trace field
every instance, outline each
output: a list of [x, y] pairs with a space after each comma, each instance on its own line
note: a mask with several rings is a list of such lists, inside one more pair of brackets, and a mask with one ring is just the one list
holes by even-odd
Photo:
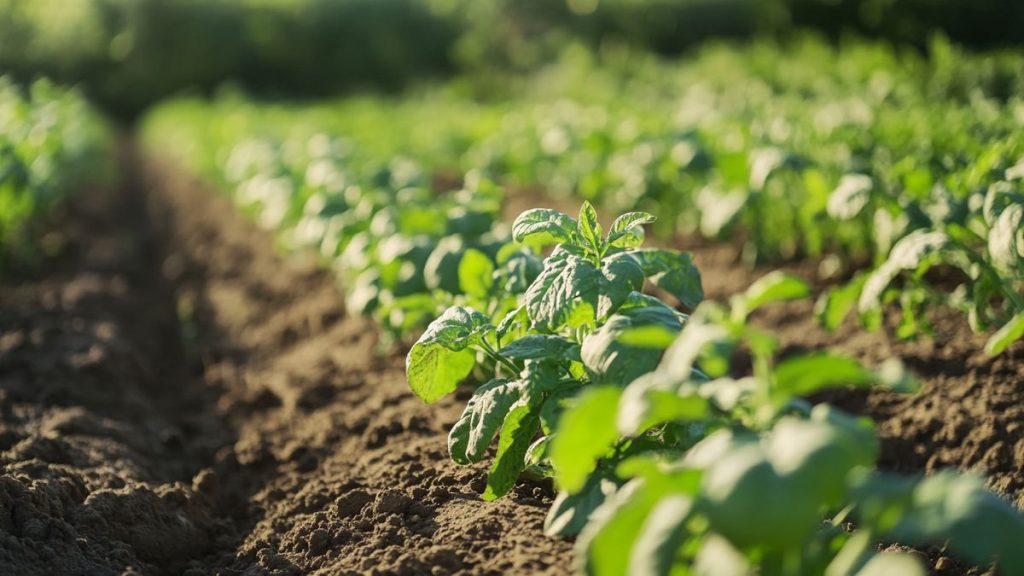
[[574, 48], [495, 98], [461, 78], [393, 96], [353, 96], [311, 104], [267, 103], [228, 91], [213, 99], [179, 98], [152, 107], [132, 132], [107, 128], [75, 93], [41, 84], [30, 93], [0, 92], [0, 146], [18, 147], [0, 178], [0, 216], [0, 573], [23, 574], [876, 574], [1024, 574], [1024, 519], [1024, 59], [1014, 52], [973, 53], [939, 37], [923, 55], [868, 41], [711, 44], [681, 63], [640, 52]]

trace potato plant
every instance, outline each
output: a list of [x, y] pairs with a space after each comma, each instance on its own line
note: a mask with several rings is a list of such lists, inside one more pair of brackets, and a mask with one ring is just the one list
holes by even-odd
[[[826, 294], [818, 304], [820, 318], [828, 328], [834, 329], [854, 307], [863, 323], [872, 328], [879, 328], [884, 304], [898, 303], [902, 311], [902, 319], [897, 330], [899, 336], [910, 337], [922, 331], [932, 332], [926, 314], [927, 308], [946, 303], [961, 309], [968, 317], [972, 330], [981, 331], [994, 326], [999, 329], [989, 338], [985, 351], [997, 355], [1024, 336], [1024, 195], [1020, 190], [1018, 182], [1000, 181], [969, 199], [974, 209], [963, 208], [914, 230], [895, 242], [886, 259], [876, 268], [860, 275], [850, 283]], [[928, 280], [928, 272], [943, 267], [958, 271], [957, 281], [938, 283]], [[866, 201], [846, 197], [843, 204], [863, 205]], [[856, 206], [843, 210], [852, 217], [857, 216]]]
[[[944, 543], [959, 556], [980, 564], [995, 562], [1010, 574], [1024, 567], [1024, 557], [1014, 543], [1024, 529], [1024, 517], [973, 477], [947, 473], [920, 480], [875, 471], [878, 445], [871, 422], [824, 404], [814, 405], [805, 398], [832, 388], [880, 386], [899, 392], [914, 392], [917, 383], [895, 362], [871, 371], [852, 360], [823, 351], [777, 360], [778, 339], [746, 322], [750, 313], [772, 302], [808, 296], [804, 282], [779, 273], [768, 275], [724, 306], [701, 301], [699, 275], [685, 254], [639, 248], [643, 228], [654, 216], [635, 212], [619, 216], [605, 235], [590, 204], [585, 203], [577, 220], [548, 209], [525, 211], [513, 225], [515, 241], [542, 246], [556, 243], [541, 272], [519, 298], [521, 305], [501, 317], [456, 304], [435, 320], [407, 355], [407, 373], [411, 389], [428, 403], [446, 396], [483, 364], [487, 370], [448, 437], [449, 454], [459, 465], [483, 460], [498, 438], [483, 497], [491, 500], [507, 493], [523, 472], [553, 477], [560, 491], [545, 524], [550, 535], [577, 535], [577, 569], [584, 574], [925, 574], [913, 555], [876, 552], [876, 540], [896, 540], [917, 545]], [[696, 311], [689, 317], [642, 291], [645, 278]], [[739, 378], [732, 376], [732, 355], [741, 348], [751, 354], [751, 374]]]
[[440, 311], [456, 300], [488, 298], [471, 276], [480, 268], [497, 268], [510, 277], [501, 279], [508, 294], [516, 294], [512, 276], [527, 274], [540, 262], [526, 262], [527, 254], [517, 248], [502, 251], [509, 238], [508, 228], [497, 225], [496, 218], [503, 197], [500, 187], [477, 171], [464, 176], [461, 189], [443, 192], [433, 189], [419, 163], [398, 157], [383, 161], [375, 156], [365, 157], [347, 141], [318, 134], [304, 140], [246, 139], [232, 146], [219, 171], [232, 187], [234, 202], [260, 225], [278, 233], [279, 244], [287, 251], [304, 250], [315, 252], [340, 275], [348, 279], [346, 301], [350, 310], [376, 318], [382, 330], [382, 347], [386, 349], [420, 331]]
[[[637, 212], [623, 214], [604, 232], [592, 205], [584, 203], [577, 220], [551, 209], [532, 209], [520, 215], [512, 226], [514, 240], [537, 248], [555, 244], [554, 250], [543, 261], [543, 267], [519, 298], [521, 305], [497, 315], [489, 305], [489, 315], [465, 304], [453, 306], [436, 319], [409, 351], [406, 370], [412, 391], [429, 403], [451, 393], [482, 362], [489, 367], [484, 383], [477, 389], [449, 436], [450, 457], [461, 464], [482, 460], [495, 435], [499, 438], [484, 497], [490, 499], [504, 495], [527, 467], [538, 466], [567, 398], [592, 385], [627, 381], [655, 367], [660, 352], [619, 342], [619, 333], [646, 328], [673, 334], [681, 329], [686, 317], [656, 298], [641, 293], [646, 280], [672, 295], [685, 305], [693, 307], [703, 298], [699, 275], [689, 255], [671, 250], [640, 248], [644, 235], [642, 225], [654, 221], [653, 215]], [[481, 283], [489, 290], [502, 276], [499, 270]]]
[[[914, 555], [876, 552], [875, 541], [884, 540], [920, 545], [945, 543], [955, 554], [980, 565], [997, 561], [1003, 573], [1012, 574], [1024, 568], [1024, 557], [1015, 543], [1024, 529], [1024, 515], [985, 488], [981, 479], [946, 472], [922, 480], [874, 471], [878, 448], [871, 421], [851, 416], [826, 404], [812, 405], [804, 398], [833, 387], [878, 386], [910, 393], [916, 385], [897, 364], [884, 364], [879, 371], [867, 370], [854, 361], [825, 352], [773, 360], [779, 342], [772, 336], [745, 323], [748, 312], [773, 300], [806, 295], [799, 282], [781, 275], [770, 275], [733, 300], [728, 308], [710, 302], [700, 305], [653, 371], [621, 387], [592, 390], [566, 412], [551, 450], [557, 482], [562, 491], [548, 518], [548, 531], [553, 533], [580, 532], [576, 543], [578, 568], [586, 574], [686, 574], [926, 574]], [[742, 348], [751, 356], [751, 375], [737, 379], [729, 374], [731, 357]], [[601, 448], [593, 446], [592, 438], [611, 439]]]
[[13, 264], [29, 264], [38, 253], [37, 234], [33, 226], [48, 216], [73, 188], [96, 184], [110, 178], [109, 137], [98, 116], [78, 93], [56, 87], [41, 79], [24, 90], [0, 76], [0, 274]]

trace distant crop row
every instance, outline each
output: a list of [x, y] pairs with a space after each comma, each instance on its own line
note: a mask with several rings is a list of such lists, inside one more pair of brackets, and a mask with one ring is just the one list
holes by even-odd
[[[821, 323], [833, 329], [853, 312], [872, 330], [886, 325], [904, 339], [932, 333], [927, 310], [946, 305], [963, 311], [974, 331], [994, 331], [987, 350], [997, 354], [1024, 334], [1024, 98], [1024, 58], [1013, 54], [969, 55], [936, 41], [929, 62], [873, 44], [855, 44], [839, 50], [808, 42], [784, 49], [766, 44], [742, 50], [710, 47], [691, 63], [676, 65], [633, 54], [596, 62], [586, 52], [573, 53], [528, 84], [518, 99], [483, 103], [461, 96], [456, 86], [397, 101], [364, 99], [296, 111], [281, 107], [248, 108], [244, 102], [228, 99], [212, 108], [182, 102], [167, 109], [164, 116], [196, 114], [220, 125], [220, 151], [251, 137], [307, 137], [319, 131], [342, 134], [374, 148], [359, 155], [387, 157], [430, 169], [430, 176], [455, 177], [470, 171], [498, 184], [564, 198], [583, 197], [611, 211], [645, 210], [661, 216], [652, 233], [663, 239], [693, 234], [740, 243], [747, 262], [766, 263], [802, 258], [819, 259], [822, 277], [833, 281], [850, 278], [819, 301]], [[892, 322], [883, 322], [888, 307], [898, 311]], [[231, 140], [230, 133], [244, 125], [250, 130]], [[193, 154], [207, 162], [216, 154]], [[937, 267], [951, 273], [928, 274]]]
[[0, 275], [13, 264], [26, 264], [39, 250], [37, 222], [47, 217], [58, 203], [69, 193], [110, 176], [109, 136], [99, 117], [78, 94], [40, 80], [25, 91], [0, 77]]
[[[1024, 517], [973, 477], [944, 473], [917, 480], [874, 471], [878, 448], [871, 423], [805, 398], [827, 388], [880, 386], [907, 393], [917, 386], [896, 363], [871, 369], [826, 351], [777, 359], [780, 341], [747, 322], [750, 313], [775, 301], [808, 297], [808, 286], [793, 277], [771, 273], [725, 305], [703, 302], [700, 275], [688, 254], [643, 246], [648, 229], [664, 236], [692, 228], [740, 235], [755, 260], [829, 255], [840, 270], [866, 259], [875, 267], [822, 302], [823, 317], [837, 322], [860, 299], [865, 317], [888, 299], [917, 291], [955, 305], [958, 295], [970, 295], [986, 321], [1002, 324], [1018, 310], [1020, 221], [1015, 186], [1018, 145], [1005, 112], [1020, 104], [957, 92], [962, 83], [990, 86], [984, 63], [951, 54], [947, 80], [866, 47], [837, 54], [806, 46], [797, 59], [809, 67], [789, 70], [781, 52], [759, 57], [716, 51], [660, 81], [665, 64], [600, 75], [576, 62], [579, 78], [594, 78], [579, 95], [535, 79], [534, 97], [553, 89], [578, 101], [473, 104], [450, 92], [399, 102], [365, 100], [300, 112], [233, 101], [209, 107], [194, 102], [171, 105], [151, 118], [146, 135], [152, 149], [177, 151], [183, 161], [229, 189], [235, 202], [290, 249], [314, 249], [343, 279], [350, 308], [373, 315], [393, 341], [419, 336], [406, 359], [410, 387], [428, 403], [469, 382], [477, 388], [449, 435], [449, 455], [459, 464], [491, 460], [484, 498], [501, 498], [522, 474], [553, 478], [560, 491], [545, 526], [552, 535], [577, 535], [577, 569], [586, 574], [921, 574], [924, 570], [912, 555], [876, 552], [877, 541], [943, 545], [974, 564], [997, 562], [1007, 575], [1024, 570], [1019, 542]], [[503, 184], [588, 196], [600, 205], [632, 210], [603, 222], [588, 201], [575, 217], [549, 209], [528, 209], [509, 226], [499, 217]], [[913, 220], [907, 215], [936, 213], [930, 194], [966, 203], [963, 220]], [[968, 275], [959, 289], [927, 282], [927, 267], [951, 264]], [[908, 102], [928, 107], [923, 118], [899, 127], [873, 119], [890, 107], [893, 122]], [[684, 131], [656, 122], [670, 109], [698, 124]], [[1012, 320], [994, 340], [993, 352], [1017, 337]], [[760, 76], [787, 78], [796, 93], [771, 89]], [[908, 220], [885, 228], [864, 225], [867, 215]], [[831, 148], [867, 142], [868, 157]], [[879, 95], [858, 108], [865, 80]], [[865, 110], [867, 133], [845, 115]], [[935, 301], [913, 295], [910, 319], [921, 321], [915, 306]], [[712, 84], [693, 86], [683, 80], [706, 76]], [[750, 358], [750, 369], [736, 371], [738, 356]], [[730, 117], [729, 97], [746, 116]], [[850, 106], [827, 107], [845, 95]], [[946, 158], [959, 149], [970, 159]], [[575, 122], [599, 127], [580, 132]]]

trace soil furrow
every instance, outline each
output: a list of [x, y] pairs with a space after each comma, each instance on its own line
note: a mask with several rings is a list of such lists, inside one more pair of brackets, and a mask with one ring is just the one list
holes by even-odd
[[217, 500], [223, 494], [245, 494], [235, 502], [237, 546], [224, 548], [207, 564], [220, 573], [331, 574], [443, 574], [566, 573], [569, 566], [568, 542], [542, 537], [542, 522], [551, 494], [547, 487], [523, 484], [513, 496], [492, 504], [479, 501], [485, 473], [483, 466], [460, 468], [447, 459], [445, 431], [460, 411], [456, 400], [426, 407], [407, 390], [402, 354], [379, 356], [376, 332], [368, 320], [347, 314], [335, 279], [311, 262], [277, 257], [270, 237], [239, 217], [227, 201], [168, 167], [155, 163], [148, 168], [152, 213], [161, 215], [170, 257], [181, 268], [175, 282], [191, 303], [205, 385], [217, 396], [217, 411], [235, 430], [238, 442], [218, 455], [218, 462], [202, 474], [204, 490]]
[[0, 574], [120, 574], [129, 569], [148, 574], [180, 573], [191, 560], [209, 554], [226, 526], [188, 486], [194, 474], [212, 460], [215, 450], [234, 441], [213, 413], [209, 395], [188, 372], [173, 292], [160, 276], [161, 253], [148, 225], [135, 177], [127, 171], [124, 185], [116, 189], [84, 191], [61, 218], [60, 235], [65, 247], [61, 256], [45, 261], [32, 277], [21, 277], [0, 287]]

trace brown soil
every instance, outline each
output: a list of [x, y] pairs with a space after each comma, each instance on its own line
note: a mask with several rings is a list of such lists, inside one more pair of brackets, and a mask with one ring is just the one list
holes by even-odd
[[341, 293], [332, 278], [312, 264], [279, 259], [268, 236], [237, 218], [228, 202], [160, 166], [150, 166], [144, 182], [135, 179], [117, 193], [92, 193], [67, 217], [70, 253], [46, 265], [40, 277], [0, 286], [0, 574], [563, 574], [570, 566], [569, 542], [542, 537], [542, 522], [551, 496], [549, 487], [523, 484], [499, 503], [481, 502], [485, 468], [456, 466], [447, 459], [445, 431], [460, 413], [457, 399], [426, 407], [407, 390], [401, 354], [385, 358], [375, 353], [376, 333], [366, 320], [346, 314]]
[[[542, 536], [541, 525], [551, 496], [549, 487], [522, 482], [508, 499], [482, 503], [484, 467], [459, 467], [448, 460], [444, 437], [466, 396], [427, 407], [407, 391], [401, 355], [380, 356], [372, 324], [346, 313], [339, 288], [316, 264], [277, 257], [270, 237], [240, 219], [226, 201], [165, 166], [152, 163], [119, 191], [89, 194], [66, 216], [67, 253], [46, 263], [40, 275], [0, 286], [0, 574], [562, 574], [570, 568], [570, 543]], [[925, 382], [923, 393], [909, 398], [879, 392], [839, 395], [832, 399], [879, 422], [885, 468], [915, 473], [951, 466], [983, 472], [1008, 498], [1024, 508], [1024, 344], [993, 360], [980, 353], [984, 338], [970, 334], [962, 317], [938, 310], [939, 339], [902, 342], [846, 324], [837, 334], [825, 334], [813, 323], [808, 301], [770, 307], [756, 321], [776, 331], [790, 352], [829, 346], [871, 363], [900, 356]], [[695, 251], [708, 296], [720, 301], [749, 285], [761, 272], [746, 270], [731, 247], [701, 247]], [[805, 263], [793, 271], [812, 279], [815, 268]], [[936, 571], [955, 574], [958, 565], [932, 554], [951, 568]]]

